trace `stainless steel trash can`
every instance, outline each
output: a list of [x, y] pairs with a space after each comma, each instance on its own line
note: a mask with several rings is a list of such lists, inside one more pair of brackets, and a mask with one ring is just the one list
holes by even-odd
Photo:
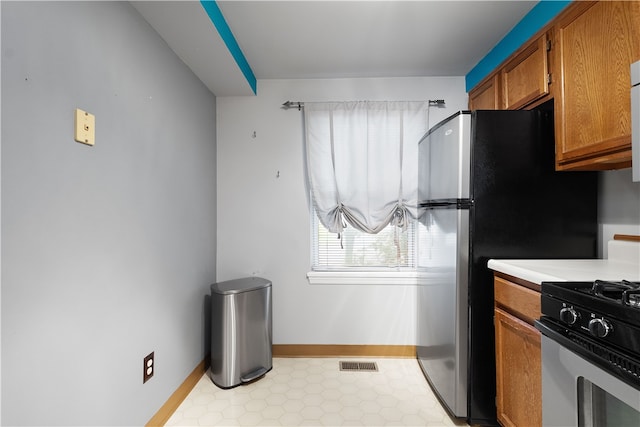
[[271, 282], [263, 278], [250, 277], [211, 284], [211, 362], [210, 377], [215, 384], [222, 388], [230, 388], [259, 378], [272, 369], [272, 319]]

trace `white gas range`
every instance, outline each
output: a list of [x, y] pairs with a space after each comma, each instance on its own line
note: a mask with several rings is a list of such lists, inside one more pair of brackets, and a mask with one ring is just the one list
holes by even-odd
[[640, 241], [625, 241], [615, 240], [608, 243], [609, 258], [605, 260], [491, 260], [488, 266], [494, 270], [532, 282], [541, 284], [541, 318], [534, 323], [541, 333], [542, 369], [542, 406], [543, 426], [601, 426], [640, 425]]

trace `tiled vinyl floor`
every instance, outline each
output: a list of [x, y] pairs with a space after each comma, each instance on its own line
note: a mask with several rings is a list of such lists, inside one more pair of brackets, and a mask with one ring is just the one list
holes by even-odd
[[[467, 426], [458, 420], [450, 418], [432, 392], [415, 359], [283, 358], [273, 358], [273, 369], [262, 378], [252, 383], [225, 390], [216, 386], [206, 373], [168, 421], [166, 426], [455, 426]], [[339, 364], [340, 360], [351, 361], [375, 361], [378, 366], [378, 372], [340, 371]]]

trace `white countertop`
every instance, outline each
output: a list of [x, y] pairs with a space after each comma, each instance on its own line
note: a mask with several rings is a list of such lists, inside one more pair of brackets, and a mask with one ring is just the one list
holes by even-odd
[[604, 280], [618, 280], [640, 281], [640, 242], [609, 241], [608, 245], [609, 253], [609, 259], [569, 259], [565, 260], [559, 259], [548, 260], [542, 259], [492, 259], [487, 263], [490, 269], [534, 283], [539, 284], [544, 281], [592, 281], [597, 279]]

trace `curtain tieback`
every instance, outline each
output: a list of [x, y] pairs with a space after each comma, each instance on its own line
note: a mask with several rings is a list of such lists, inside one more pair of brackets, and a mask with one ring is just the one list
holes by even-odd
[[394, 213], [394, 217], [392, 221], [393, 225], [394, 225], [403, 229], [405, 229], [406, 225], [407, 225], [406, 220], [406, 212], [404, 208], [402, 207], [397, 207]]

